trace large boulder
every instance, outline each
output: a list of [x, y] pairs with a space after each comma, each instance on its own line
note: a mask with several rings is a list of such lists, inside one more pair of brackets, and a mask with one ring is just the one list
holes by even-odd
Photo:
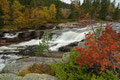
[[21, 39], [23, 38], [28, 39], [33, 39], [37, 37], [37, 35], [35, 31], [24, 31], [26, 32], [19, 33], [18, 38]]
[[60, 58], [54, 58], [40, 57], [29, 57], [31, 58], [27, 58], [18, 60], [14, 63], [10, 63], [5, 66], [2, 71], [2, 73], [10, 73], [17, 74], [23, 70], [28, 68], [34, 64], [50, 64], [56, 62], [58, 62], [62, 59]]
[[23, 76], [23, 80], [57, 80], [57, 78], [53, 76], [45, 74], [41, 74], [33, 73], [29, 73], [31, 74], [27, 74], [24, 78]]
[[6, 73], [4, 74], [0, 74], [0, 80], [22, 80], [22, 77], [16, 75], [14, 74]]

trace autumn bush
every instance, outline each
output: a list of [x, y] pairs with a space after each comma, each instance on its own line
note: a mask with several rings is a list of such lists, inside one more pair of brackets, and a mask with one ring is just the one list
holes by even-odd
[[112, 29], [111, 24], [107, 24], [107, 25], [104, 31], [102, 31], [98, 37], [98, 33], [96, 36], [96, 33], [92, 33], [86, 34], [86, 40], [84, 45], [88, 47], [84, 48], [80, 47], [76, 47], [74, 51], [70, 52], [70, 57], [68, 58], [68, 62], [65, 62], [55, 63], [51, 65], [53, 69], [56, 73], [56, 76], [60, 78], [60, 80], [119, 80], [120, 74], [119, 76], [120, 70], [119, 71], [120, 65], [120, 33], [117, 33]]
[[120, 66], [120, 33], [116, 33], [112, 28], [110, 23], [110, 26], [108, 23], [105, 29], [105, 31], [103, 31], [101, 36], [96, 39], [95, 34], [96, 33], [90, 33], [86, 35], [86, 40], [85, 45], [88, 46], [90, 46], [86, 49], [78, 47], [76, 47], [76, 51], [79, 53], [82, 53], [79, 55], [80, 56], [75, 59], [77, 64], [79, 64], [80, 68], [81, 67], [84, 65], [90, 68], [94, 68], [97, 72], [98, 70], [97, 74], [98, 73], [100, 72], [98, 71], [103, 71], [107, 69], [109, 69], [113, 70], [116, 75], [117, 75], [117, 70], [119, 70]]
[[76, 65], [76, 61], [74, 59], [80, 55], [81, 54], [76, 51], [72, 51], [71, 53], [70, 51], [70, 55], [68, 59], [68, 62], [64, 63], [64, 62], [55, 63], [51, 64], [52, 69], [54, 70], [57, 77], [61, 80], [119, 80], [119, 78], [115, 75], [114, 74], [112, 71], [108, 70], [105, 71], [107, 72], [102, 72], [99, 74], [98, 75], [93, 72], [91, 72], [90, 68], [85, 66], [80, 67], [77, 63]]
[[54, 76], [55, 74], [55, 73], [49, 65], [45, 64], [35, 64], [33, 65], [27, 69], [24, 70], [19, 73], [19, 76], [25, 76], [26, 74], [33, 73], [46, 74], [48, 74]]

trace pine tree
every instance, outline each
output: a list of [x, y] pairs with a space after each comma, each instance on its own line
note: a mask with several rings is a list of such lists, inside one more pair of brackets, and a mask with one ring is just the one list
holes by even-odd
[[116, 20], [120, 19], [120, 11], [119, 10], [120, 2], [115, 10], [114, 14], [113, 15], [113, 19]]
[[2, 10], [0, 5], [0, 29], [2, 25], [3, 27], [3, 20], [2, 15], [3, 17], [3, 11]]
[[110, 2], [110, 0], [101, 0], [101, 8], [99, 16], [100, 19], [105, 20], [107, 15], [108, 15], [108, 10]]

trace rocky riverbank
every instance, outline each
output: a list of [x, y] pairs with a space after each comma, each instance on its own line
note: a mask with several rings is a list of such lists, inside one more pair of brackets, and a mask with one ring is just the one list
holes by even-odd
[[36, 57], [22, 58], [13, 63], [11, 63], [7, 64], [1, 72], [0, 76], [0, 80], [9, 80], [7, 79], [12, 80], [54, 80], [58, 79], [59, 80], [57, 77], [46, 74], [31, 73], [28, 74], [23, 77], [24, 76], [19, 76], [19, 74], [21, 71], [26, 69], [30, 67], [34, 64], [48, 64], [48, 65], [52, 63], [57, 63], [61, 61], [64, 61], [62, 62], [66, 61], [66, 60], [69, 55], [69, 53], [65, 53], [62, 58], [52, 58], [40, 57]]
[[[21, 29], [17, 30], [3, 31], [0, 32], [0, 46], [8, 45], [17, 43], [21, 42], [26, 41], [37, 38], [41, 39], [42, 36], [44, 32], [44, 30], [52, 30], [50, 31], [54, 30], [57, 30], [67, 28], [82, 28], [87, 26], [85, 25], [83, 25], [89, 21], [81, 21], [79, 22], [71, 22], [63, 23], [55, 24], [51, 24], [37, 25], [35, 27], [31, 29]], [[96, 23], [96, 21], [92, 21], [92, 24]]]
[[[0, 54], [3, 56], [0, 56], [0, 61], [2, 68], [3, 68], [0, 75], [0, 80], [39, 80], [56, 80], [57, 78], [57, 77], [46, 74], [30, 73], [26, 75], [23, 77], [18, 75], [21, 71], [30, 67], [34, 64], [48, 64], [48, 65], [53, 63], [56, 62], [56, 63], [60, 61], [66, 62], [69, 55], [70, 54], [68, 54], [75, 46], [85, 47], [84, 45], [85, 37], [85, 33], [87, 33], [91, 31], [92, 30], [87, 30], [90, 29], [82, 25], [84, 23], [88, 23], [85, 21], [81, 22], [65, 23], [61, 23], [56, 25], [52, 25], [36, 26], [36, 28], [29, 30], [30, 29], [25, 30], [13, 31], [6, 31], [0, 32]], [[35, 53], [36, 52], [40, 50], [37, 47], [37, 46], [41, 40], [41, 38], [44, 32], [43, 31], [45, 30], [50, 30], [53, 39], [51, 42], [50, 47], [51, 51], [49, 52], [44, 52], [42, 56], [36, 56]], [[115, 23], [114, 25], [113, 23], [114, 29], [114, 30], [119, 31], [120, 31], [119, 25], [120, 23]], [[94, 27], [98, 26], [100, 24], [95, 24]], [[3, 66], [2, 65], [5, 65], [5, 67]], [[105, 24], [102, 25], [105, 26]], [[10, 55], [12, 56], [7, 56]], [[95, 23], [94, 21], [93, 23]], [[68, 53], [66, 53], [67, 51]], [[12, 55], [13, 54], [15, 55]]]

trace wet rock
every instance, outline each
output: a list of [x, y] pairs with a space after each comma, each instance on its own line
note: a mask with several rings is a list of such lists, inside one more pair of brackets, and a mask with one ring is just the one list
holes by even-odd
[[36, 33], [38, 38], [41, 39], [44, 33], [44, 31], [41, 31], [37, 30]]
[[0, 32], [0, 38], [3, 37], [4, 37], [4, 33], [2, 32]]
[[0, 74], [0, 80], [22, 80], [22, 77], [16, 76], [18, 75], [7, 73], [3, 74]]
[[37, 37], [36, 32], [34, 31], [26, 31], [28, 32], [19, 33], [18, 38], [20, 39], [24, 39], [22, 38], [27, 39], [33, 39]]
[[31, 58], [27, 58], [18, 60], [14, 63], [10, 63], [5, 66], [2, 71], [2, 73], [10, 73], [17, 74], [23, 70], [28, 68], [34, 64], [50, 64], [56, 62], [58, 62], [63, 59], [59, 58], [54, 58], [40, 57], [29, 57]]
[[15, 54], [26, 56], [35, 56], [35, 52], [38, 52], [39, 50], [37, 46], [38, 45], [33, 45], [35, 46], [28, 46], [24, 49], [22, 50], [18, 53]]
[[23, 76], [23, 80], [57, 80], [57, 78], [53, 76], [45, 74], [43, 74], [31, 73], [32, 74], [27, 74], [24, 78]]
[[64, 46], [66, 47], [60, 47], [58, 50], [58, 51], [63, 52], [70, 52], [72, 48], [73, 47]]
[[54, 24], [52, 24], [48, 23], [50, 24], [38, 25], [37, 25], [35, 29], [38, 30], [42, 30], [49, 29], [53, 29], [54, 28]]
[[74, 47], [78, 45], [78, 42], [73, 42], [75, 43], [72, 43], [66, 46], [62, 47], [59, 48], [58, 51], [63, 52], [70, 52]]
[[[84, 21], [77, 22], [73, 22], [61, 23], [57, 25], [57, 28], [79, 28], [82, 27], [80, 28], [87, 26], [83, 24], [90, 22], [88, 20], [84, 20]], [[93, 24], [97, 22], [93, 21], [91, 23]]]
[[2, 56], [1, 59], [7, 60], [5, 59], [10, 59], [10, 57], [6, 56]]

